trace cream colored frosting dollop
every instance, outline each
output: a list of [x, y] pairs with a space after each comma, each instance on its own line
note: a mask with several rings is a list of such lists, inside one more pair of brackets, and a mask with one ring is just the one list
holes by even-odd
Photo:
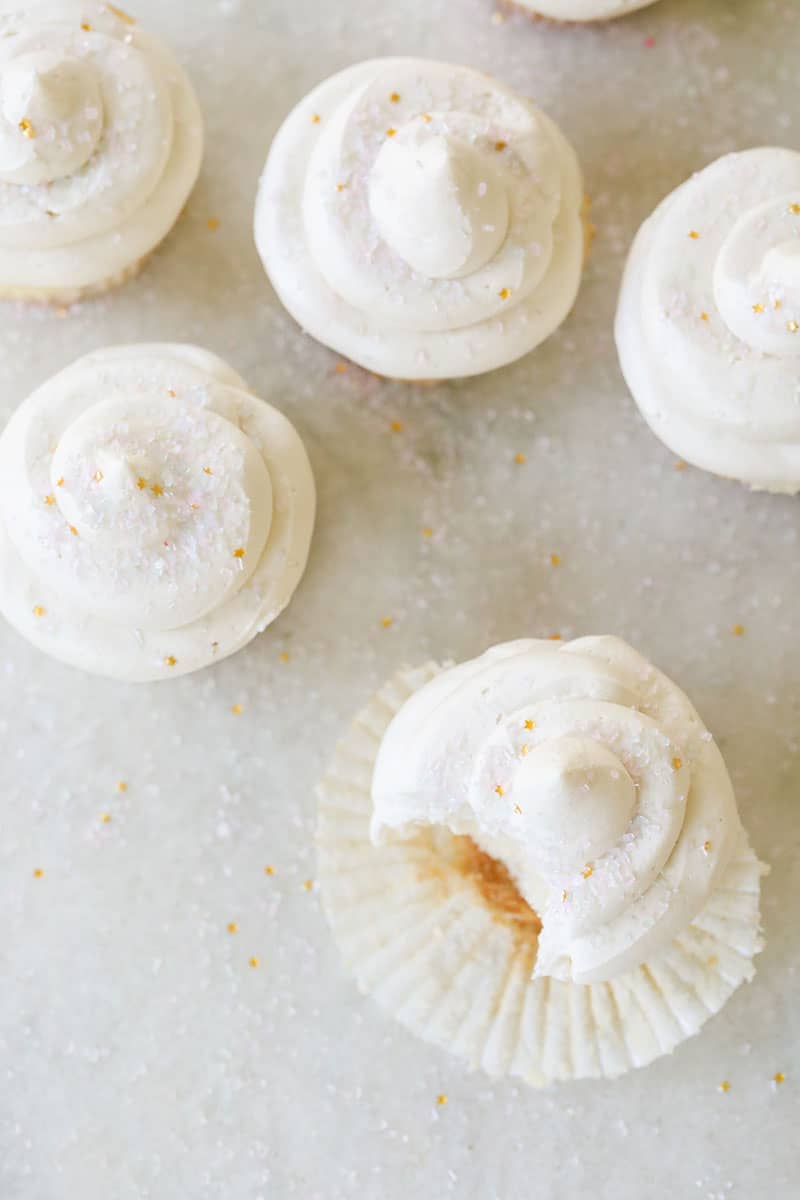
[[249, 393], [244, 382], [217, 357], [192, 346], [137, 345], [103, 350], [81, 359], [46, 383], [20, 406], [0, 438], [0, 611], [31, 641], [57, 658], [88, 671], [129, 680], [159, 679], [190, 672], [234, 652], [267, 626], [287, 604], [305, 568], [314, 517], [315, 491], [308, 459], [297, 432], [280, 413]]
[[664, 950], [704, 907], [740, 843], [741, 829], [733, 791], [722, 757], [684, 693], [625, 643], [613, 637], [590, 637], [563, 644], [529, 639], [497, 646], [479, 658], [444, 671], [412, 697], [398, 713], [384, 737], [374, 771], [372, 835], [375, 844], [412, 835], [420, 825], [440, 826], [469, 837], [509, 869], [522, 895], [543, 920], [534, 974], [587, 983], [613, 979]]
[[260, 187], [255, 216], [256, 243], [268, 274], [287, 310], [318, 340], [371, 370], [391, 377], [429, 379], [477, 374], [517, 359], [545, 339], [564, 320], [577, 294], [583, 260], [582, 185], [575, 154], [554, 124], [529, 101], [485, 75], [463, 67], [417, 59], [379, 59], [354, 66], [320, 84], [291, 113], [273, 141]]
[[634, 11], [652, 5], [657, 0], [513, 0], [517, 6], [556, 20], [581, 22], [599, 20], [606, 20], [624, 16]]
[[800, 489], [800, 153], [787, 149], [761, 148], [725, 156], [697, 174], [666, 198], [639, 230], [626, 267], [616, 322], [616, 338], [622, 368], [633, 396], [654, 432], [681, 458], [713, 473], [741, 480], [754, 488], [791, 494]]
[[191, 83], [170, 52], [114, 5], [53, 0], [24, 8], [10, 0], [0, 0], [0, 294], [22, 298], [89, 289], [114, 279], [152, 250], [170, 232], [197, 178], [203, 150], [203, 122]]

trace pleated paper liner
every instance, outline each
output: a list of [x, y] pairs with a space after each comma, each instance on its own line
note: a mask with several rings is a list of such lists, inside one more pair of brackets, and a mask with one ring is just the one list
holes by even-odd
[[341, 742], [319, 791], [318, 868], [323, 904], [346, 963], [362, 989], [412, 1032], [495, 1076], [515, 1075], [534, 1085], [581, 1078], [614, 1077], [668, 1053], [698, 1030], [754, 972], [753, 957], [762, 947], [759, 907], [760, 879], [764, 870], [743, 837], [739, 852], [706, 907], [662, 955], [611, 982], [584, 986], [545, 978], [532, 980], [540, 921], [517, 892], [505, 869], [482, 853], [469, 839], [428, 827], [410, 840], [375, 848], [370, 841], [371, 777], [380, 742], [391, 720], [407, 698], [440, 672], [431, 662], [418, 670], [402, 670], [368, 703]]

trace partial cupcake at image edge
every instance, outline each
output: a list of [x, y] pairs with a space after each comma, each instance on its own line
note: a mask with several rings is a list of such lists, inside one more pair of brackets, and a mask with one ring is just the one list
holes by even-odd
[[305, 569], [314, 522], [315, 488], [308, 457], [296, 430], [281, 413], [253, 395], [229, 365], [203, 349], [186, 345], [146, 344], [105, 349], [88, 355], [53, 377], [21, 404], [0, 436], [0, 612], [28, 641], [55, 658], [86, 671], [128, 681], [167, 680], [219, 661], [246, 645], [285, 609]]
[[26, 7], [13, 0], [0, 0], [0, 298], [67, 305], [104, 292], [132, 277], [175, 225], [197, 178], [203, 153], [203, 121], [191, 82], [170, 51], [117, 5], [75, 0], [48, 0]]
[[616, 320], [616, 339], [622, 371], [636, 403], [656, 436], [684, 461], [721, 476], [738, 480], [755, 490], [793, 494], [800, 491], [800, 406], [797, 399], [800, 374], [800, 154], [793, 150], [769, 147], [729, 154], [697, 173], [663, 200], [637, 233], [625, 270]]
[[536, 19], [541, 19], [560, 24], [580, 24], [613, 20], [654, 4], [658, 0], [505, 0], [507, 7], [521, 11]]
[[261, 181], [255, 212], [255, 238], [265, 269], [282, 303], [304, 330], [333, 351], [382, 376], [412, 381], [430, 381], [476, 375], [515, 361], [535, 348], [559, 327], [572, 308], [580, 282], [588, 231], [580, 169], [574, 152], [554, 123], [531, 102], [485, 74], [463, 67], [420, 59], [390, 58], [359, 63], [321, 83], [294, 108], [274, 138]]
[[722, 756], [695, 710], [677, 686], [624, 642], [614, 637], [589, 637], [565, 643], [529, 639], [497, 646], [480, 657], [455, 667], [432, 664], [399, 672], [367, 705], [344, 736], [319, 791], [318, 866], [322, 900], [344, 960], [361, 988], [410, 1031], [494, 1076], [513, 1075], [537, 1086], [560, 1080], [618, 1076], [670, 1052], [698, 1031], [754, 973], [753, 957], [762, 949], [759, 906], [762, 866], [749, 846]]

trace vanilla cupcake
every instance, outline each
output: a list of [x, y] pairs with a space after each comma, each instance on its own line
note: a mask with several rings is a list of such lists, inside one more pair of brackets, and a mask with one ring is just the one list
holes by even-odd
[[511, 362], [531, 351], [560, 325], [573, 305], [580, 281], [584, 251], [581, 177], [575, 154], [554, 123], [526, 99], [488, 76], [467, 68], [423, 60], [394, 58], [360, 63], [323, 82], [295, 107], [274, 139], [260, 185], [255, 216], [255, 237], [266, 270], [284, 306], [314, 338], [375, 373], [400, 379], [431, 380], [479, 374]]
[[512, 0], [512, 7], [517, 7], [536, 16], [567, 23], [578, 23], [609, 20], [624, 16], [636, 10], [647, 7], [657, 0]]
[[279, 412], [251, 394], [243, 380], [220, 359], [196, 347], [164, 344], [120, 347], [89, 354], [48, 381], [21, 405], [0, 438], [0, 610], [16, 629], [47, 654], [86, 671], [130, 681], [157, 680], [191, 672], [234, 653], [264, 629], [288, 603], [304, 571], [314, 521], [315, 489], [307, 456], [296, 430]]
[[797, 389], [800, 376], [800, 153], [786, 149], [760, 148], [725, 156], [697, 174], [666, 198], [641, 228], [633, 244], [623, 280], [616, 322], [616, 339], [622, 369], [631, 392], [652, 430], [679, 458], [716, 474], [740, 480], [754, 489], [787, 493], [800, 492], [800, 408]]
[[24, 5], [13, 0], [0, 0], [0, 298], [67, 304], [113, 287], [131, 276], [173, 227], [197, 179], [203, 151], [203, 123], [190, 81], [167, 48], [139, 28], [134, 19], [112, 4], [56, 0]]
[[359, 985], [413, 1032], [495, 1075], [513, 1074], [533, 1083], [621, 1074], [669, 1052], [698, 1030], [754, 972], [753, 957], [762, 947], [758, 921], [761, 866], [747, 843], [723, 759], [692, 705], [679, 688], [622, 641], [608, 636], [566, 642], [527, 640], [504, 644], [461, 666], [401, 671], [369, 704], [340, 744], [320, 792], [318, 839], [321, 893], [342, 952]]

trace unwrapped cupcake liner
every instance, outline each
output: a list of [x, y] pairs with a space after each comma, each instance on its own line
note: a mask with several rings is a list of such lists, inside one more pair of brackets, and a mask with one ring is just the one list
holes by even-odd
[[346, 964], [360, 988], [413, 1033], [494, 1076], [515, 1075], [538, 1087], [554, 1081], [618, 1076], [670, 1052], [701, 1028], [754, 973], [753, 956], [761, 950], [759, 901], [762, 867], [743, 835], [738, 849], [707, 905], [662, 954], [610, 982], [585, 985], [532, 976], [540, 922], [516, 892], [502, 865], [492, 863], [470, 840], [434, 827], [423, 827], [410, 839], [375, 847], [370, 840], [372, 772], [384, 732], [405, 701], [441, 671], [432, 661], [419, 669], [399, 671], [364, 708], [341, 741], [319, 790], [318, 868], [323, 904]]

